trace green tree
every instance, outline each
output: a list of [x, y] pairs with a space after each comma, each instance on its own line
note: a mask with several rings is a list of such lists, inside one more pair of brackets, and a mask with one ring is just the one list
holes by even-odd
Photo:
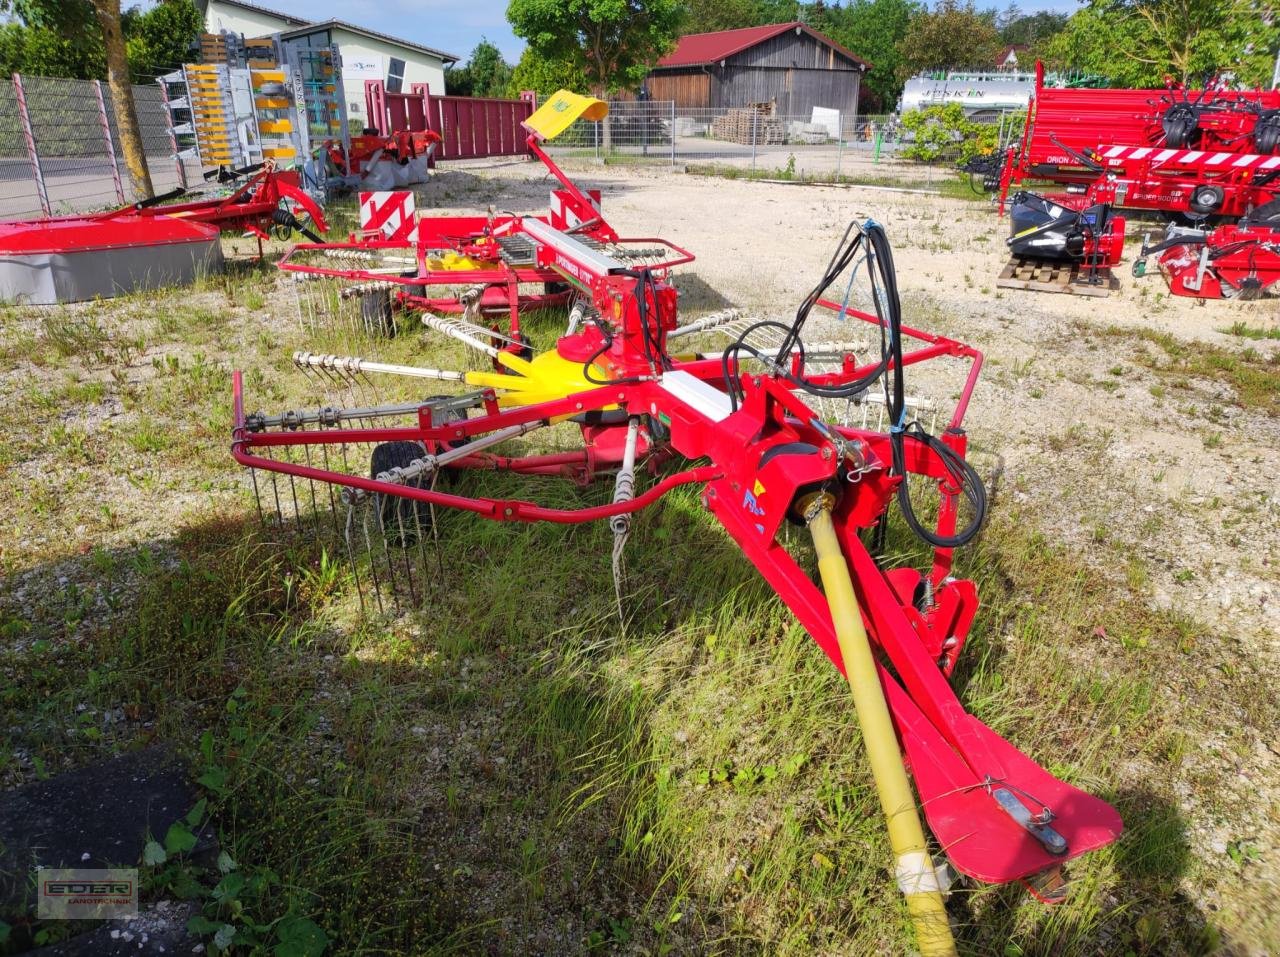
[[105, 71], [125, 163], [136, 200], [150, 198], [154, 192], [145, 159], [132, 87], [119, 0], [0, 0], [0, 12], [14, 13], [33, 31], [46, 31], [63, 38], [77, 50], [101, 49], [105, 60]]
[[1120, 86], [1160, 87], [1166, 74], [1185, 84], [1196, 85], [1209, 75], [1230, 72], [1242, 85], [1269, 85], [1277, 46], [1280, 42], [1280, 14], [1272, 0], [1089, 0], [1088, 5], [1073, 15], [1062, 32], [1053, 37], [1044, 50], [1047, 62], [1055, 68], [1080, 70], [1105, 76]]
[[1069, 18], [1067, 14], [1045, 11], [1021, 16], [1004, 24], [1001, 28], [1001, 38], [1007, 45], [1022, 44], [1033, 46], [1045, 43], [1065, 28]]
[[105, 61], [101, 46], [95, 47], [80, 43], [49, 29], [29, 27], [19, 21], [0, 25], [0, 69], [6, 77], [16, 72], [39, 76], [82, 78], [102, 78], [105, 74]]
[[621, 89], [638, 87], [652, 64], [672, 48], [684, 15], [683, 5], [677, 0], [511, 0], [507, 10], [507, 17], [516, 35], [525, 39], [534, 55], [543, 60], [572, 64], [578, 68], [595, 95], [604, 96]]
[[466, 63], [458, 67], [447, 67], [445, 71], [446, 88], [451, 95], [483, 97], [505, 97], [511, 81], [513, 69], [504, 59], [496, 46], [483, 37]]
[[762, 18], [766, 15], [762, 5], [756, 0], [692, 0], [686, 6], [686, 17], [681, 32], [686, 34], [712, 32], [753, 26], [768, 22]]
[[871, 64], [872, 68], [863, 78], [862, 85], [872, 109], [890, 109], [901, 94], [904, 79], [898, 75], [902, 60], [898, 45], [905, 38], [911, 20], [925, 10], [916, 0], [854, 0], [849, 5], [825, 7], [820, 23], [813, 24], [815, 28]]
[[901, 119], [902, 130], [911, 134], [909, 144], [900, 151], [905, 158], [927, 163], [948, 162], [963, 163], [979, 155], [988, 154], [996, 148], [999, 128], [992, 124], [969, 120], [960, 104], [953, 103], [905, 112]]
[[563, 60], [552, 60], [537, 56], [531, 49], [526, 49], [514, 70], [506, 94], [513, 97], [526, 90], [533, 90], [541, 101], [561, 89], [580, 92], [588, 90], [588, 82], [579, 65]]
[[169, 72], [192, 59], [192, 46], [196, 43], [203, 28], [203, 17], [191, 0], [162, 0], [144, 13], [135, 8], [125, 13], [122, 26], [126, 39], [126, 49], [131, 73], [136, 82], [147, 82], [162, 74]]
[[970, 0], [962, 5], [956, 0], [940, 0], [935, 8], [914, 17], [898, 47], [901, 59], [897, 75], [905, 79], [920, 71], [975, 66], [991, 66], [1002, 47], [1001, 39], [994, 25], [994, 11], [979, 13]]

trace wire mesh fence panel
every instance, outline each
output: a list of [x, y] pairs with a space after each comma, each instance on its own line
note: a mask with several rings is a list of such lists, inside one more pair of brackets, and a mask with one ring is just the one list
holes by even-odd
[[[136, 199], [125, 160], [112, 97], [107, 84], [85, 80], [25, 76], [0, 82], [0, 218], [11, 219], [42, 215], [41, 189], [45, 191], [49, 213], [56, 215], [114, 207]], [[201, 182], [199, 163], [191, 161], [180, 172], [169, 133], [167, 109], [156, 85], [134, 85], [133, 92], [144, 157], [156, 193]], [[33, 165], [23, 123], [22, 108], [24, 103], [37, 163]]]
[[732, 173], [736, 170], [758, 177], [794, 178], [851, 177], [860, 179], [891, 178], [928, 183], [951, 176], [961, 145], [931, 163], [913, 160], [911, 137], [892, 115], [843, 113], [833, 110], [816, 110], [807, 114], [787, 115], [752, 107], [732, 108], [679, 108], [671, 101], [611, 102], [609, 116], [603, 122], [578, 121], [551, 145], [559, 156], [588, 158], [611, 164], [665, 164], [694, 169], [704, 165]]
[[[179, 186], [194, 185], [201, 180], [198, 161], [191, 161], [184, 166], [183, 173], [179, 173], [178, 160], [174, 157], [173, 143], [170, 137], [168, 112], [159, 85], [134, 86], [134, 95], [140, 133], [147, 165], [155, 192], [161, 193], [169, 191]], [[115, 140], [118, 150], [119, 140], [118, 135]]]
[[23, 76], [22, 80], [35, 143], [51, 209], [54, 215], [120, 204], [121, 199], [116, 183], [116, 168], [107, 147], [103, 118], [104, 113], [93, 81]]
[[31, 165], [20, 116], [16, 92], [11, 82], [0, 81], [0, 220], [41, 214], [41, 204], [34, 171]]

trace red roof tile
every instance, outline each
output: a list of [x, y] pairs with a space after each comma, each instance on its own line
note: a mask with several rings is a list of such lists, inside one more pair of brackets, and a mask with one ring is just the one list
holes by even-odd
[[792, 29], [799, 29], [869, 70], [870, 65], [864, 60], [820, 33], [799, 22], [789, 22], [708, 33], [686, 35], [679, 39], [675, 49], [658, 62], [657, 68], [703, 65], [718, 62], [775, 37]]

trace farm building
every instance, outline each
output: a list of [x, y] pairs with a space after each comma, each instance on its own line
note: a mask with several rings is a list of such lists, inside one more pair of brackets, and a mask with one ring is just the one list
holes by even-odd
[[662, 58], [646, 79], [648, 91], [653, 100], [673, 100], [678, 108], [730, 108], [772, 102], [777, 113], [785, 115], [808, 115], [813, 107], [833, 108], [845, 113], [856, 113], [861, 77], [872, 66], [842, 46], [800, 22], [794, 22], [682, 36], [673, 52]]

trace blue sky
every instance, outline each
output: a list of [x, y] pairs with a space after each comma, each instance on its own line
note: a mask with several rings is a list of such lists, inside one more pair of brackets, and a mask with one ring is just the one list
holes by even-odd
[[465, 60], [482, 37], [489, 39], [502, 51], [505, 59], [514, 64], [524, 47], [524, 41], [514, 36], [506, 20], [507, 0], [248, 0], [262, 6], [314, 21], [336, 18], [454, 54]]
[[[507, 0], [249, 0], [311, 20], [337, 18], [455, 54], [465, 60], [483, 36], [497, 45], [509, 63], [516, 63], [525, 44], [512, 33], [505, 17]], [[1018, 0], [1019, 7], [1025, 11], [1058, 10], [1070, 13], [1079, 5], [1071, 0]], [[975, 6], [1005, 8], [1009, 0], [978, 0]]]

